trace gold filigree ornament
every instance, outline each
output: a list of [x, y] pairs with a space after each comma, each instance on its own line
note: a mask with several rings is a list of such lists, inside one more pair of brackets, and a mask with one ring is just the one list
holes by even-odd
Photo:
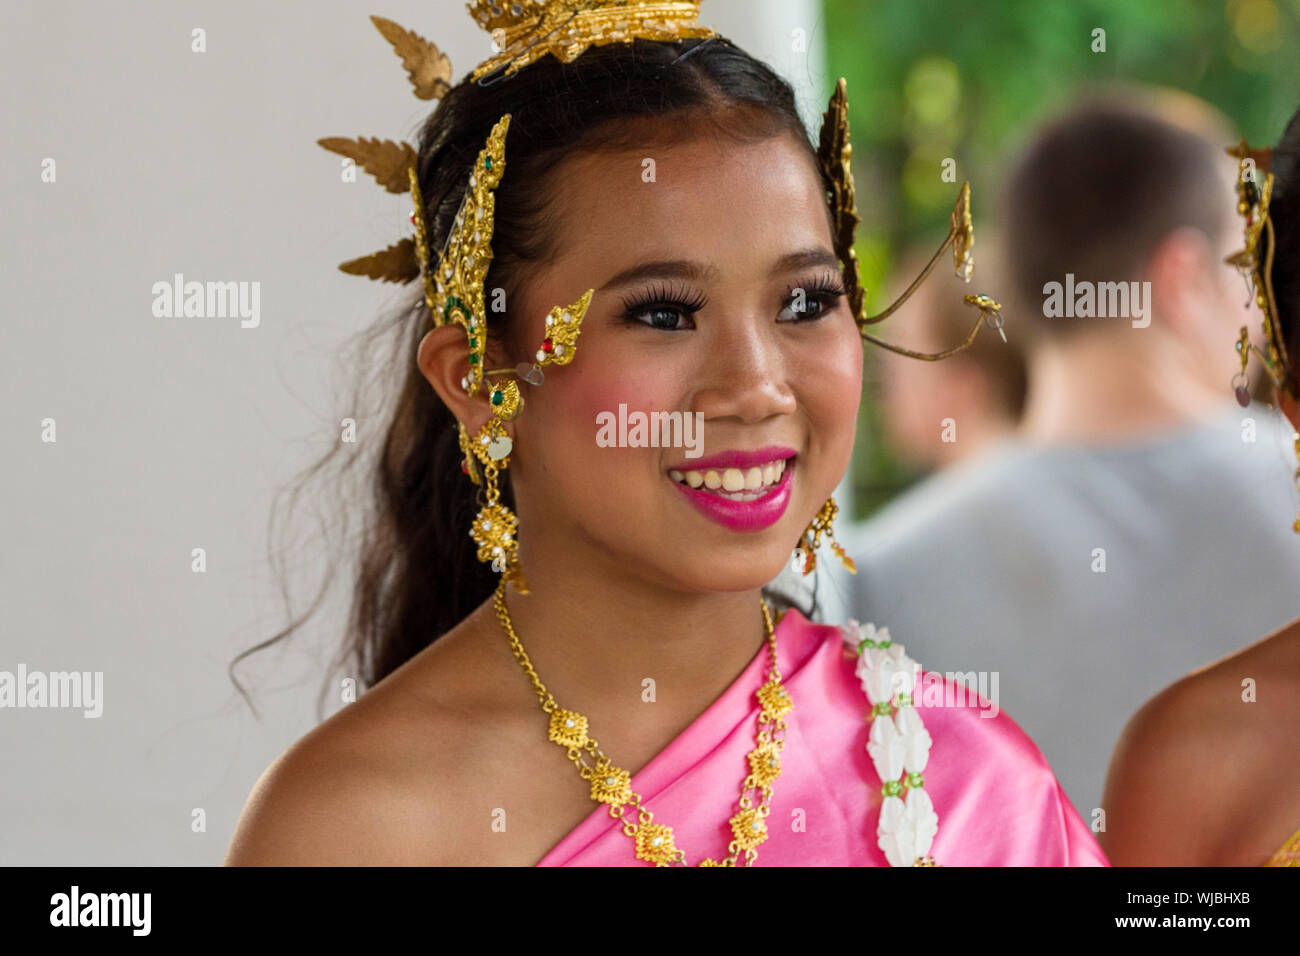
[[866, 316], [853, 240], [859, 220], [856, 212], [851, 160], [846, 81], [841, 76], [824, 115], [819, 140], [819, 157], [822, 174], [832, 212], [834, 244], [843, 272], [848, 302], [863, 340], [899, 354], [927, 361], [943, 359], [969, 348], [973, 343], [982, 323], [998, 333], [1006, 341], [1001, 305], [987, 294], [965, 295], [963, 301], [980, 312], [969, 333], [959, 345], [936, 353], [923, 353], [891, 344], [870, 334], [866, 327], [891, 317], [922, 284], [947, 249], [952, 248], [956, 275], [969, 283], [974, 272], [974, 233], [970, 210], [970, 187], [968, 182], [962, 185], [950, 218], [950, 229], [947, 237], [919, 275], [893, 303], [876, 315]]
[[[623, 833], [633, 840], [636, 857], [657, 866], [686, 865], [686, 852], [676, 846], [673, 827], [655, 822], [653, 813], [642, 805], [642, 797], [631, 788], [631, 773], [613, 764], [590, 733], [589, 720], [580, 713], [560, 707], [540, 679], [515, 630], [505, 600], [504, 578], [495, 592], [494, 607], [511, 649], [549, 718], [548, 739], [563, 748], [589, 786], [592, 801], [606, 806], [611, 817], [621, 822]], [[736, 813], [728, 821], [732, 835], [727, 856], [720, 860], [705, 858], [698, 866], [729, 866], [754, 865], [758, 848], [769, 836], [765, 821], [769, 815], [774, 783], [781, 774], [781, 756], [786, 734], [785, 718], [795, 707], [781, 681], [773, 615], [766, 603], [760, 600], [766, 634], [769, 663], [767, 680], [755, 694], [759, 709], [754, 747], [747, 757], [750, 770], [743, 783]]]
[[[562, 353], [551, 358], [549, 338], [542, 344], [537, 361], [508, 369], [484, 369], [488, 336], [483, 284], [493, 258], [491, 246], [495, 193], [505, 171], [505, 141], [511, 117], [508, 112], [495, 124], [468, 175], [468, 184], [453, 226], [435, 262], [428, 241], [424, 202], [420, 191], [418, 151], [409, 143], [367, 138], [328, 137], [317, 141], [322, 147], [351, 159], [390, 193], [411, 192], [414, 205], [409, 215], [415, 233], [371, 254], [344, 262], [338, 267], [346, 273], [397, 284], [423, 279], [424, 297], [435, 327], [455, 323], [465, 330], [468, 348], [468, 369], [461, 383], [468, 394], [476, 394], [486, 379], [494, 374], [511, 374], [537, 385], [542, 381], [541, 366], [571, 362], [577, 334], [594, 290], [589, 290], [574, 304], [554, 308], [547, 318], [566, 316]], [[435, 44], [385, 18], [371, 16], [371, 20], [401, 58], [416, 96], [423, 100], [439, 99], [449, 91], [452, 71], [450, 60]], [[520, 8], [519, 16], [561, 4], [533, 3], [503, 5]]]
[[[1239, 270], [1254, 301], [1261, 311], [1264, 342], [1264, 349], [1251, 343], [1247, 326], [1242, 325], [1235, 346], [1242, 365], [1231, 381], [1237, 402], [1244, 408], [1249, 406], [1251, 398], [1247, 368], [1251, 352], [1260, 358], [1266, 373], [1277, 390], [1295, 400], [1299, 397], [1294, 371], [1278, 323], [1278, 309], [1272, 281], [1272, 272], [1276, 243], [1273, 224], [1269, 210], [1274, 182], [1271, 169], [1273, 152], [1272, 148], [1251, 148], [1243, 138], [1236, 146], [1227, 148], [1225, 152], [1238, 159], [1239, 165], [1236, 187], [1238, 197], [1237, 210], [1244, 220], [1244, 248], [1226, 257], [1226, 262]], [[1295, 452], [1300, 463], [1300, 433], [1294, 439]], [[1300, 534], [1300, 512], [1293, 522], [1293, 530]], [[1292, 479], [1300, 490], [1300, 466]]]
[[468, 4], [471, 16], [492, 36], [495, 55], [474, 70], [471, 77], [485, 86], [511, 75], [544, 56], [553, 55], [563, 63], [571, 62], [591, 47], [640, 39], [670, 43], [687, 38], [714, 38], [717, 33], [696, 23], [701, 0], [517, 0], [474, 0]]
[[[414, 234], [370, 255], [342, 263], [341, 271], [387, 282], [406, 283], [420, 277], [434, 327], [455, 324], [465, 330], [468, 366], [460, 384], [470, 396], [489, 384], [492, 419], [473, 438], [458, 424], [458, 439], [463, 458], [461, 466], [473, 483], [484, 488], [470, 533], [478, 547], [478, 558], [528, 593], [518, 562], [517, 517], [500, 502], [499, 473], [506, 468], [513, 445], [501, 422], [516, 419], [525, 402], [516, 381], [495, 381], [496, 376], [515, 376], [536, 386], [543, 382], [542, 367], [572, 362], [582, 322], [594, 291], [589, 288], [574, 304], [554, 307], [545, 318], [546, 333], [534, 360], [509, 369], [485, 369], [489, 333], [483, 284], [491, 264], [495, 193], [506, 170], [505, 142], [511, 118], [508, 112], [495, 123], [467, 176], [468, 182], [452, 227], [435, 261], [432, 256], [420, 183], [418, 151], [408, 143], [366, 138], [329, 137], [318, 141], [321, 146], [353, 161], [391, 193], [411, 192], [413, 204], [410, 214]], [[400, 57], [416, 96], [423, 100], [441, 99], [451, 88], [451, 61], [435, 44], [385, 18], [374, 16], [370, 19]], [[538, 14], [546, 4], [510, 4], [510, 15], [523, 17], [527, 8]], [[493, 18], [505, 14], [494, 4], [484, 6]]]
[[1273, 149], [1252, 149], [1243, 138], [1238, 145], [1225, 149], [1228, 154], [1237, 158], [1239, 165], [1236, 187], [1238, 197], [1237, 210], [1244, 220], [1244, 248], [1225, 258], [1226, 262], [1238, 269], [1263, 317], [1264, 348], [1251, 344], [1247, 326], [1242, 326], [1235, 346], [1241, 361], [1241, 368], [1232, 381], [1237, 400], [1244, 408], [1250, 404], [1249, 382], [1246, 371], [1251, 351], [1258, 356], [1275, 387], [1294, 399], [1298, 397], [1295, 377], [1277, 322], [1278, 311], [1272, 281], [1272, 267], [1276, 244], [1272, 220], [1269, 211], [1274, 181], [1271, 166]]

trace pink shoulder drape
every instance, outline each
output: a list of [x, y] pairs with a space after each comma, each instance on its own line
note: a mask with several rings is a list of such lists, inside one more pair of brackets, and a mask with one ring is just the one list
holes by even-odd
[[[788, 716], [782, 773], [775, 783], [768, 821], [769, 837], [758, 849], [757, 865], [887, 866], [876, 840], [881, 785], [866, 750], [869, 705], [854, 672], [857, 657], [845, 646], [838, 627], [811, 623], [795, 609], [786, 613], [777, 629], [779, 667], [796, 707]], [[1094, 837], [1069, 802], [1041, 752], [1004, 711], [991, 718], [981, 699], [966, 706], [925, 706], [918, 696], [918, 710], [934, 741], [924, 779], [940, 823], [931, 856], [944, 866], [1026, 866], [1109, 865]], [[671, 825], [689, 863], [727, 856], [729, 828], [753, 743], [758, 707], [754, 694], [765, 678], [767, 652], [762, 649], [730, 687], [694, 722], [633, 777], [632, 785], [659, 822]], [[634, 856], [633, 842], [601, 805], [539, 861], [538, 866], [650, 866]]]

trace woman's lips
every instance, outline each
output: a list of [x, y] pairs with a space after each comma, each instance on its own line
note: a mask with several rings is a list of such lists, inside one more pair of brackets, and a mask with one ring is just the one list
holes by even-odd
[[761, 530], [775, 524], [783, 515], [789, 503], [795, 460], [793, 456], [783, 460], [784, 468], [775, 484], [765, 485], [759, 489], [760, 497], [745, 501], [728, 498], [702, 487], [696, 488], [670, 478], [677, 489], [706, 517], [731, 530], [744, 532]]

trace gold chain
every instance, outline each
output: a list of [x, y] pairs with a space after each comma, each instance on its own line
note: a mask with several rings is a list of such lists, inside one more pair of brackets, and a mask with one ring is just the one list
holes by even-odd
[[[515, 657], [529, 679], [545, 713], [550, 717], [548, 738], [564, 748], [582, 778], [590, 783], [592, 800], [606, 804], [611, 817], [622, 822], [623, 832], [634, 840], [637, 857], [659, 866], [686, 865], [686, 853], [675, 846], [672, 827], [653, 822], [653, 814], [641, 805], [641, 796], [631, 789], [629, 772], [614, 765], [589, 734], [587, 717], [560, 707], [538, 676], [513, 627], [505, 602], [505, 581], [503, 577], [495, 591], [496, 614], [509, 639]], [[747, 757], [750, 770], [742, 785], [738, 811], [729, 821], [733, 836], [727, 857], [720, 861], [705, 859], [698, 866], [737, 866], [742, 853], [747, 867], [757, 860], [757, 847], [768, 838], [766, 823], [775, 780], [779, 777], [786, 729], [784, 719], [794, 706], [781, 681], [777, 659], [777, 647], [771, 613], [765, 602], [760, 601], [764, 618], [770, 662], [768, 679], [756, 693], [760, 706], [755, 747]], [[756, 805], [750, 793], [759, 796]]]

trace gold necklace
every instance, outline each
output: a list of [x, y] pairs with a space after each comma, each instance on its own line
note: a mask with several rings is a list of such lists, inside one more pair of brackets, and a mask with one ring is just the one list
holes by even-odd
[[[592, 800], [607, 805], [610, 816], [622, 822], [624, 833], [635, 840], [636, 856], [658, 866], [686, 865], [686, 853], [675, 846], [672, 827], [653, 822], [653, 814], [641, 805], [641, 796], [630, 788], [630, 773], [612, 764], [589, 733], [588, 719], [580, 713], [560, 708], [535, 671], [513, 627], [504, 599], [506, 582], [503, 577], [495, 592], [495, 609], [516, 658], [536, 691], [543, 711], [550, 716], [548, 739], [565, 748], [569, 759], [577, 766], [581, 777], [590, 782]], [[768, 838], [766, 823], [774, 783], [780, 774], [785, 732], [784, 718], [794, 706], [780, 679], [772, 614], [764, 601], [760, 601], [764, 618], [770, 661], [768, 679], [756, 693], [760, 707], [754, 748], [747, 757], [750, 770], [742, 786], [738, 811], [729, 821], [733, 836], [728, 848], [730, 854], [721, 861], [705, 859], [698, 866], [736, 866], [743, 852], [746, 865], [752, 865], [757, 857], [757, 847]], [[757, 806], [750, 796], [752, 791], [758, 796]], [[635, 820], [626, 812], [629, 808], [635, 812]]]

